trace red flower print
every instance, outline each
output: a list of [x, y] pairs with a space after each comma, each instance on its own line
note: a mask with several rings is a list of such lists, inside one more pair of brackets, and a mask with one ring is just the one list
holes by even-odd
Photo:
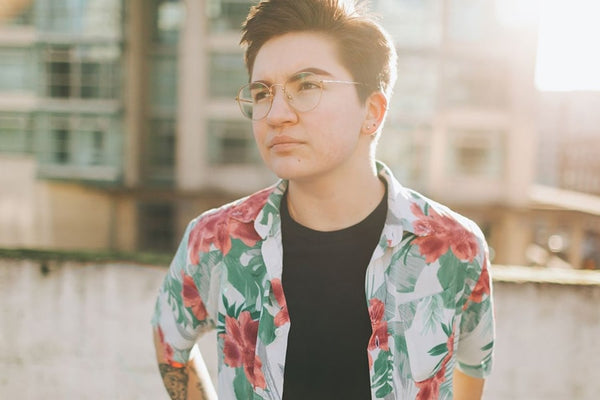
[[271, 286], [275, 297], [281, 309], [274, 318], [274, 322], [275, 326], [279, 327], [290, 321], [288, 312], [287, 305], [282, 286], [281, 280], [277, 278], [271, 280]]
[[375, 297], [369, 300], [369, 313], [372, 329], [372, 334], [368, 344], [368, 350], [370, 351], [379, 348], [385, 351], [389, 351], [388, 340], [388, 332], [387, 321], [383, 320], [385, 306], [383, 302]]
[[181, 274], [183, 279], [182, 288], [182, 294], [183, 302], [184, 306], [190, 308], [194, 316], [201, 321], [207, 318], [207, 312], [196, 285], [192, 277], [185, 274], [182, 270]]
[[484, 260], [482, 271], [480, 276], [464, 307], [465, 309], [469, 302], [481, 303], [484, 295], [490, 295], [490, 281], [488, 269], [488, 265], [487, 256]]
[[250, 196], [244, 201], [238, 205], [222, 209], [199, 220], [190, 233], [188, 244], [190, 261], [194, 264], [198, 264], [199, 260], [198, 255], [199, 251], [208, 252], [212, 243], [225, 255], [230, 251], [232, 245], [231, 238], [239, 239], [245, 244], [249, 246], [254, 246], [260, 237], [256, 232], [253, 225], [254, 220], [266, 202], [273, 189], [268, 188]]
[[184, 365], [173, 360], [174, 352], [172, 348], [169, 344], [165, 342], [164, 334], [160, 326], [158, 326], [158, 332], [159, 336], [160, 344], [162, 348], [165, 361], [173, 367], [182, 368]]
[[441, 384], [445, 381], [446, 367], [452, 357], [454, 346], [454, 330], [447, 341], [448, 354], [443, 359], [441, 367], [437, 373], [429, 379], [415, 383], [419, 390], [415, 400], [434, 400], [439, 398], [439, 389]]
[[265, 388], [266, 384], [264, 376], [262, 372], [262, 362], [255, 353], [256, 344], [258, 329], [258, 320], [254, 321], [248, 311], [241, 312], [238, 320], [232, 317], [226, 316], [225, 321], [226, 333], [220, 335], [224, 340], [224, 346], [223, 351], [225, 364], [231, 367], [235, 368], [243, 366], [245, 374], [249, 382], [255, 387]]
[[417, 204], [413, 203], [411, 206], [411, 210], [418, 220], [412, 223], [416, 234], [420, 236], [413, 241], [418, 245], [420, 253], [424, 256], [427, 263], [431, 263], [435, 261], [450, 249], [458, 259], [472, 262], [478, 251], [478, 244], [474, 234], [466, 229], [454, 219], [446, 215], [440, 215], [431, 207], [429, 215], [425, 215]]

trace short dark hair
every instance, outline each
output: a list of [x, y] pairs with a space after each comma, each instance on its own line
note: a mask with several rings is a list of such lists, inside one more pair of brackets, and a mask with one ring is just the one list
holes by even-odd
[[396, 76], [396, 52], [392, 41], [389, 36], [367, 11], [365, 3], [358, 4], [353, 0], [263, 0], [258, 4], [252, 7], [242, 27], [242, 35], [240, 43], [245, 49], [245, 62], [249, 75], [252, 75], [255, 59], [261, 47], [270, 39], [292, 32], [311, 32], [322, 33], [334, 40], [339, 52], [339, 60], [352, 75], [354, 80], [363, 84], [356, 87], [361, 101], [365, 101], [368, 96], [375, 91], [381, 91], [389, 98]]

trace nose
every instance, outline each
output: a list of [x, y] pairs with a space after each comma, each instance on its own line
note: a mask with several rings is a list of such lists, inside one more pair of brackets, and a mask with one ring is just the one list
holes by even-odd
[[[276, 84], [271, 87], [272, 93], [272, 101], [271, 108], [266, 118], [268, 123], [272, 125], [279, 125], [289, 123], [293, 123], [297, 121], [297, 114], [290, 104], [290, 99], [288, 95], [285, 91], [284, 86], [280, 84]], [[277, 85], [279, 88], [275, 89]]]

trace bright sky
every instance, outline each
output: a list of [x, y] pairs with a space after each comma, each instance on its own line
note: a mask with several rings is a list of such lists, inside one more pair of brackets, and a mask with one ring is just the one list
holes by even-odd
[[600, 0], [541, 0], [542, 8], [536, 70], [536, 85], [540, 90], [547, 91], [600, 90]]

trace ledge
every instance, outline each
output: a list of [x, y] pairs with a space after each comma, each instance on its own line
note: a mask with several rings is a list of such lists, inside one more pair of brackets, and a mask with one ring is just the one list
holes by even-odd
[[21, 248], [16, 248], [10, 249], [4, 248], [0, 248], [0, 259], [26, 259], [44, 262], [51, 261], [63, 262], [67, 261], [87, 263], [92, 262], [97, 263], [120, 262], [130, 262], [138, 264], [154, 265], [159, 266], [168, 266], [172, 260], [173, 254], [138, 252], [134, 253], [114, 251], [97, 251], [85, 250], [77, 251], [45, 250]]
[[545, 283], [565, 285], [583, 285], [600, 286], [600, 271], [592, 270], [582, 270], [562, 268], [536, 267], [494, 265], [491, 269], [493, 281], [498, 282], [523, 283]]
[[[0, 259], [24, 259], [45, 262], [51, 261], [58, 262], [100, 263], [127, 262], [155, 266], [167, 267], [170, 263], [174, 253], [123, 252], [113, 251], [98, 251], [84, 250], [76, 251], [48, 250], [21, 248], [0, 248]], [[518, 283], [546, 283], [564, 285], [600, 286], [600, 270], [594, 271], [559, 268], [516, 266], [493, 265], [491, 269], [492, 278], [494, 282]]]

